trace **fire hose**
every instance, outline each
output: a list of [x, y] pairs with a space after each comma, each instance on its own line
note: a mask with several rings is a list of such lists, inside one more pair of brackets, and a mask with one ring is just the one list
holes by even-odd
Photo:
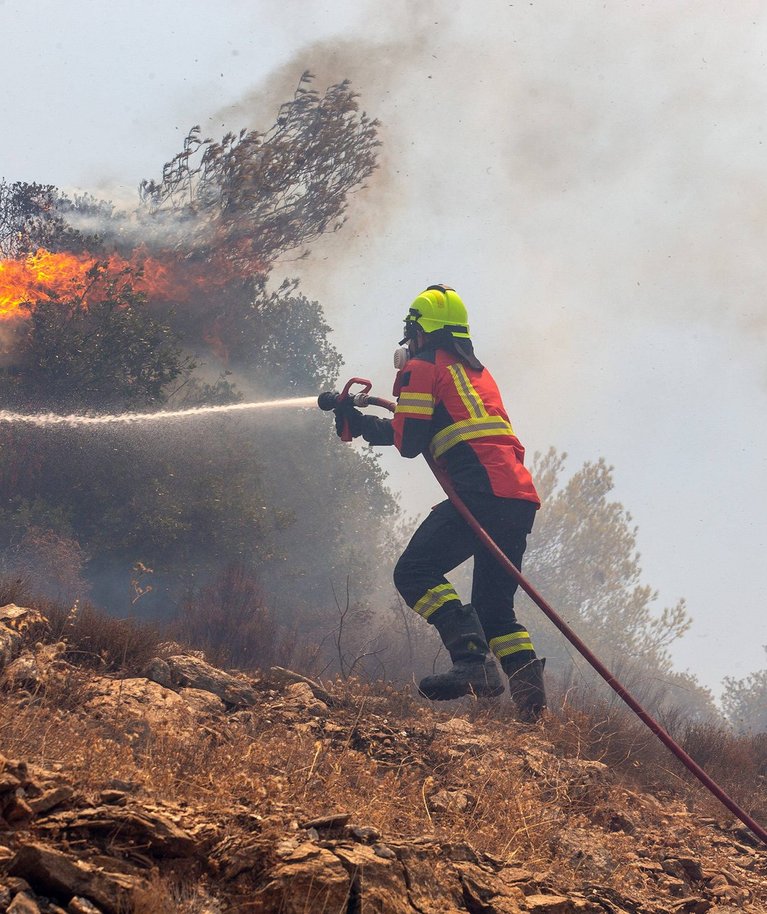
[[[767, 831], [736, 803], [641, 705], [598, 658], [509, 559], [479, 523], [457, 493], [450, 480], [429, 454], [425, 453], [425, 459], [440, 485], [455, 508], [468, 524], [484, 547], [529, 596], [556, 627], [624, 702], [710, 793], [767, 845]], [[325, 411], [342, 407], [347, 400], [356, 407], [377, 406], [394, 412], [396, 404], [386, 399], [370, 396], [371, 382], [360, 378], [351, 378], [341, 393], [325, 392], [318, 397], [318, 406]], [[348, 423], [345, 419], [341, 439], [351, 441]], [[352, 396], [351, 389], [354, 384], [362, 385], [363, 390]]]

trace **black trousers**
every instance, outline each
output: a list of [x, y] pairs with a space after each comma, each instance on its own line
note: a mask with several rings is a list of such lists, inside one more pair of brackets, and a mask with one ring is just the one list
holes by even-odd
[[[395, 566], [394, 582], [405, 602], [432, 623], [438, 622], [440, 615], [460, 600], [444, 575], [473, 555], [474, 567], [471, 601], [477, 612], [488, 642], [525, 629], [517, 621], [513, 606], [517, 583], [486, 550], [450, 501], [446, 500], [435, 507], [418, 528]], [[529, 501], [499, 498], [495, 496], [462, 493], [461, 497], [478, 521], [517, 568], [521, 567], [527, 536], [532, 528], [537, 506]]]

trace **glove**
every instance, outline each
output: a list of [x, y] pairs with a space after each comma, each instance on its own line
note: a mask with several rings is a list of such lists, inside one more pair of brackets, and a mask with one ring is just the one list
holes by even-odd
[[350, 400], [346, 400], [339, 406], [334, 409], [336, 432], [339, 438], [342, 436], [345, 422], [347, 423], [350, 434], [354, 438], [359, 437], [362, 433], [363, 420], [364, 416], [359, 410], [354, 407]]

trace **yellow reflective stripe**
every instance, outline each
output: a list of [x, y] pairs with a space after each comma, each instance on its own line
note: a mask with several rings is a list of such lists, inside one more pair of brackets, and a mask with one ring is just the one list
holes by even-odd
[[429, 405], [434, 406], [435, 400], [432, 395], [424, 392], [409, 392], [405, 391], [400, 394], [399, 401], [401, 403], [414, 403], [418, 405]]
[[487, 412], [481, 399], [472, 384], [462, 364], [456, 363], [447, 367], [453, 378], [457, 391], [470, 416], [477, 418], [487, 416]]
[[408, 416], [409, 415], [423, 416], [430, 417], [433, 413], [433, 408], [431, 407], [413, 406], [407, 405], [403, 407], [397, 407], [395, 411], [396, 414]]
[[450, 583], [442, 584], [430, 589], [417, 602], [413, 607], [414, 611], [421, 615], [424, 619], [428, 619], [434, 612], [446, 603], [452, 600], [459, 600], [458, 594]]
[[431, 416], [433, 413], [435, 401], [433, 396], [427, 393], [419, 392], [404, 392], [400, 395], [395, 412], [399, 414], [421, 416]]
[[513, 436], [513, 431], [509, 422], [500, 417], [488, 417], [463, 420], [452, 424], [433, 436], [430, 446], [432, 454], [436, 459], [458, 443], [482, 437], [495, 436]]
[[489, 646], [497, 658], [501, 658], [522, 651], [534, 651], [534, 647], [530, 636], [527, 631], [523, 630], [511, 634], [490, 639]]

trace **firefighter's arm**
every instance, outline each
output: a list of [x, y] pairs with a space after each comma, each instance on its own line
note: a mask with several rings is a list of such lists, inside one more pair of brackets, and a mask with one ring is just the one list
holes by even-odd
[[394, 444], [394, 434], [392, 426], [392, 420], [377, 417], [369, 415], [362, 415], [361, 420], [361, 434], [365, 441], [372, 445], [386, 446]]
[[402, 382], [392, 424], [395, 445], [402, 455], [409, 458], [415, 457], [427, 450], [432, 437], [431, 424], [435, 403], [434, 391], [435, 367], [433, 363], [415, 359], [408, 363], [402, 374]]

